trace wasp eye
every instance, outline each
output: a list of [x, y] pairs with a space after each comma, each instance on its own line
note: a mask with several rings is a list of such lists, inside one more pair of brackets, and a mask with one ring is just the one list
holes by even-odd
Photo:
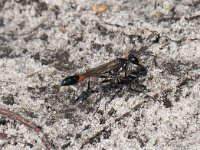
[[134, 64], [139, 65], [139, 60], [138, 59], [135, 55], [131, 54], [129, 54], [128, 58], [130, 62]]
[[66, 78], [61, 82], [61, 86], [66, 86], [73, 85], [77, 83], [79, 79], [79, 76], [77, 75], [73, 75], [75, 76], [70, 76]]

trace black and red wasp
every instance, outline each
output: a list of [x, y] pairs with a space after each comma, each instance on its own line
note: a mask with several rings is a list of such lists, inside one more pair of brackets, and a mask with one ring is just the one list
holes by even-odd
[[[137, 84], [139, 87], [138, 79], [142, 76], [146, 76], [147, 72], [146, 68], [140, 64], [138, 59], [133, 53], [129, 53], [128, 57], [122, 58], [117, 58], [111, 61], [91, 69], [85, 71], [84, 73], [72, 75], [67, 77], [61, 82], [61, 86], [68, 86], [76, 84], [86, 79], [93, 77], [97, 77], [103, 79], [101, 82], [104, 83], [110, 83], [110, 87], [115, 87], [119, 85], [126, 85]], [[85, 91], [74, 101], [83, 100], [85, 99], [94, 91], [90, 89], [90, 81], [89, 79], [87, 91]], [[130, 65], [135, 65], [134, 69], [128, 66]]]

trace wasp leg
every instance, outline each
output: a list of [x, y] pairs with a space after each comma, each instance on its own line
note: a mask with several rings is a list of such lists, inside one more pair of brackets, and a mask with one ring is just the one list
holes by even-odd
[[94, 92], [90, 91], [84, 91], [75, 99], [74, 103], [77, 103], [78, 101], [82, 101], [86, 100], [89, 96], [92, 96], [90, 95]]
[[90, 85], [90, 80], [88, 81], [87, 90], [82, 92], [75, 100], [74, 103], [77, 103], [79, 101], [83, 101], [87, 99], [89, 97], [95, 92], [97, 92], [95, 90], [91, 90]]
[[[146, 91], [146, 86], [145, 85], [139, 84], [138, 80], [134, 80], [129, 86], [129, 87], [132, 91], [139, 92], [139, 93], [145, 91]], [[136, 87], [131, 87], [134, 85]]]
[[112, 81], [112, 79], [106, 79], [102, 81], [100, 82], [102, 83], [107, 83]]
[[109, 103], [122, 91], [123, 87], [124, 86], [121, 87], [116, 91], [114, 95], [112, 95], [112, 96], [108, 102], [106, 103]]
[[137, 92], [141, 92], [145, 90], [146, 90], [146, 86], [145, 86], [141, 84], [139, 84], [139, 77], [136, 76], [132, 74], [130, 75], [129, 75], [126, 77], [121, 78], [121, 80], [117, 83], [120, 85], [127, 85], [129, 88], [130, 89], [133, 91]]
[[101, 85], [98, 92], [99, 92], [99, 98], [96, 99], [94, 104], [97, 105], [103, 97], [104, 91], [103, 87]]
[[124, 68], [125, 70], [125, 78], [127, 75], [128, 67], [128, 63], [126, 63]]
[[147, 68], [141, 65], [137, 68], [137, 70], [131, 72], [130, 75], [131, 76], [137, 77], [141, 77], [146, 76], [148, 71], [147, 72]]

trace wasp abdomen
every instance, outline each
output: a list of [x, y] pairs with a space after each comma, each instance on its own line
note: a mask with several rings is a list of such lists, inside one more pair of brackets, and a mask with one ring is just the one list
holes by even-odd
[[61, 82], [61, 86], [66, 86], [73, 85], [79, 82], [79, 75], [72, 75], [74, 76], [70, 76], [66, 78]]

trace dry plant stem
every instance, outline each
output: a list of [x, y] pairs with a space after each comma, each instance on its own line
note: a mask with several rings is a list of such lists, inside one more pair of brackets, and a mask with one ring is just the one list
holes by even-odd
[[99, 136], [101, 136], [103, 132], [107, 129], [108, 129], [108, 126], [104, 127], [101, 131], [99, 131], [95, 134], [82, 144], [81, 148], [79, 149], [83, 149], [85, 145], [86, 145], [93, 142], [95, 139], [96, 138]]
[[[42, 131], [42, 130], [35, 125], [30, 121], [24, 118], [18, 114], [14, 112], [1, 108], [0, 109], [0, 114], [1, 114], [11, 119], [16, 120], [28, 127], [33, 129], [33, 131], [34, 129], [37, 134], [38, 132], [38, 135], [41, 139], [45, 146], [47, 150], [50, 150], [51, 148], [51, 146], [46, 136]], [[3, 138], [4, 137], [6, 136], [2, 134]], [[1, 133], [0, 135], [1, 137]]]

